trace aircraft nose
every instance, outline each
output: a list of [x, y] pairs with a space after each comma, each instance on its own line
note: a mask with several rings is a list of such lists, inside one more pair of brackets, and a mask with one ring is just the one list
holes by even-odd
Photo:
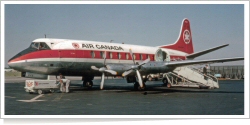
[[14, 66], [14, 63], [11, 61], [14, 59], [10, 59], [8, 62], [8, 66], [11, 68], [15, 67]]
[[14, 56], [10, 59], [9, 58], [8, 65], [9, 67], [13, 69], [15, 69], [17, 67], [18, 63], [17, 64], [17, 59], [19, 56], [19, 54], [18, 54]]

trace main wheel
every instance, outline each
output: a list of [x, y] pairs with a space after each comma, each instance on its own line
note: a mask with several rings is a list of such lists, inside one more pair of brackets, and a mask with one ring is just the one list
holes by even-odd
[[56, 91], [54, 89], [50, 89], [50, 92], [53, 93]]
[[38, 94], [43, 94], [44, 92], [44, 91], [39, 89], [38, 92]]
[[138, 90], [139, 84], [137, 81], [135, 84], [134, 82], [134, 89], [137, 90]]
[[139, 86], [138, 85], [138, 90], [142, 90], [140, 91], [146, 90], [146, 85], [147, 84], [143, 83], [143, 87], [142, 88]]
[[168, 83], [167, 77], [166, 79], [165, 77], [162, 81], [164, 86], [166, 86]]
[[143, 85], [142, 89], [137, 81], [134, 85], [134, 89], [137, 90], [145, 90], [146, 88], [146, 86], [144, 82]]

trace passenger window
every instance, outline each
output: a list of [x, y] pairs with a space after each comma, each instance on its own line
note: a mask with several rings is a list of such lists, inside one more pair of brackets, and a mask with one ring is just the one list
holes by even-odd
[[118, 59], [121, 59], [121, 55], [122, 54], [118, 53]]
[[91, 57], [94, 58], [95, 58], [95, 54], [94, 51], [91, 51]]
[[129, 57], [128, 53], [126, 53], [126, 54], [126, 58], [128, 61]]
[[110, 54], [110, 59], [112, 59], [113, 55], [112, 56], [112, 52], [108, 53]]
[[140, 56], [140, 60], [143, 60], [143, 57], [141, 53]]
[[101, 58], [105, 59], [104, 58], [104, 52], [102, 51], [100, 51], [100, 54]]

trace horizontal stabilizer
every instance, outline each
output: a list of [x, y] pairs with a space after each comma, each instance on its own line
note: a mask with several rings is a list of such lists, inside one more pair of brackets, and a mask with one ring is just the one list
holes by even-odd
[[219, 49], [225, 47], [229, 45], [230, 44], [224, 44], [226, 45], [222, 45], [217, 47], [212, 48], [202, 51], [190, 54], [185, 57], [188, 59], [193, 59], [197, 57], [208, 53]]
[[201, 60], [190, 60], [178, 61], [174, 61], [167, 63], [164, 64], [167, 66], [173, 66], [175, 67], [184, 66], [197, 64], [201, 64], [214, 63], [220, 63], [234, 61], [244, 60], [244, 57], [237, 57], [233, 58], [225, 58], [217, 59]]

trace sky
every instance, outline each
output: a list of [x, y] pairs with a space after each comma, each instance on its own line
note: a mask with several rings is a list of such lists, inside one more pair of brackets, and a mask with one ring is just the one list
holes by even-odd
[[[37, 4], [39, 5], [32, 4], [28, 5], [22, 4], [10, 4], [5, 6], [4, 15], [5, 27], [4, 31], [5, 55], [5, 67], [7, 67], [8, 60], [19, 52], [27, 48], [31, 43], [35, 39], [44, 37], [44, 33], [48, 38], [56, 38], [110, 42], [112, 39], [114, 43], [120, 43], [141, 45], [148, 46], [155, 46], [171, 44], [177, 40], [181, 26], [182, 20], [187, 17], [190, 20], [194, 50], [196, 52], [225, 44], [229, 44], [229, 46], [194, 59], [196, 60], [203, 59], [211, 59], [237, 57], [244, 57], [244, 4], [157, 4], [125, 4], [121, 5], [113, 4], [99, 4], [95, 5], [91, 4], [85, 4], [71, 5], [65, 4], [61, 5], [53, 4]], [[223, 63], [223, 65], [243, 65], [245, 61], [236, 61], [238, 62]]]

